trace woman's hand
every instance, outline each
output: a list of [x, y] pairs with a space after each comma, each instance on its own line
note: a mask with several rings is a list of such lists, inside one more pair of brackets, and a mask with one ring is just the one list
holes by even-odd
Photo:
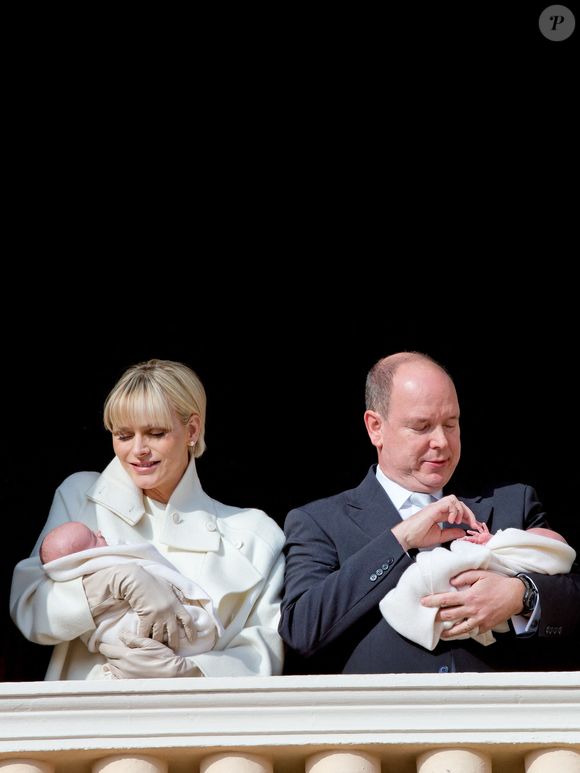
[[135, 636], [124, 631], [119, 637], [127, 646], [102, 643], [99, 647], [99, 652], [107, 658], [109, 669], [115, 678], [135, 678], [178, 677], [195, 676], [200, 674], [199, 669], [195, 666], [190, 665], [184, 657], [176, 655], [170, 648], [152, 639]]
[[181, 627], [189, 641], [193, 642], [197, 638], [193, 622], [187, 611], [176, 597], [171, 585], [155, 577], [138, 564], [119, 564], [83, 577], [84, 589], [93, 617], [110, 607], [112, 601], [125, 600], [139, 616], [138, 636], [151, 638], [159, 642], [166, 642], [172, 650], [178, 648]]

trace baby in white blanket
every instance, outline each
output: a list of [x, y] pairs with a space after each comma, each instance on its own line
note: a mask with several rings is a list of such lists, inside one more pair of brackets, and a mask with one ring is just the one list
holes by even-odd
[[[419, 599], [430, 594], [458, 590], [449, 583], [451, 578], [466, 570], [480, 569], [494, 571], [506, 576], [514, 576], [520, 572], [534, 572], [551, 575], [568, 573], [575, 559], [576, 553], [557, 532], [539, 527], [526, 530], [511, 528], [499, 530], [492, 536], [484, 524], [481, 532], [469, 531], [470, 536], [452, 542], [449, 550], [439, 546], [432, 550], [419, 552], [414, 563], [402, 574], [395, 588], [388, 592], [379, 604], [380, 611], [387, 622], [402, 635], [430, 650], [436, 647], [447, 624], [434, 620], [439, 608], [422, 606]], [[476, 631], [469, 635], [483, 645], [491, 644], [496, 640], [491, 632], [480, 634]], [[499, 633], [509, 630], [506, 622], [503, 627], [494, 629]]]
[[[195, 655], [212, 649], [218, 636], [223, 633], [223, 628], [215, 612], [211, 599], [201, 587], [178, 572], [172, 564], [150, 543], [137, 543], [109, 546], [100, 531], [95, 532], [82, 522], [70, 521], [56, 527], [45, 536], [40, 549], [40, 559], [48, 576], [55, 581], [65, 581], [77, 578], [116, 564], [135, 562], [157, 578], [166, 582], [171, 586], [192, 619], [197, 636], [191, 643], [182, 631], [179, 638], [179, 646], [175, 653], [182, 656]], [[96, 628], [93, 632], [84, 634], [81, 638], [91, 652], [98, 652], [99, 643], [119, 644], [119, 634], [125, 630], [137, 635], [138, 617], [127, 601], [119, 600], [115, 606], [95, 617]]]

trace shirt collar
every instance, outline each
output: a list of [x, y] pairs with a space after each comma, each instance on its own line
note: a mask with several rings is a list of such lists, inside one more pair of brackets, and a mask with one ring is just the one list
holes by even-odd
[[[405, 504], [409, 497], [413, 492], [404, 488], [399, 484], [387, 477], [382, 471], [379, 465], [377, 465], [376, 472], [376, 476], [377, 480], [383, 488], [396, 508], [399, 512]], [[442, 490], [430, 493], [437, 500], [443, 496]]]

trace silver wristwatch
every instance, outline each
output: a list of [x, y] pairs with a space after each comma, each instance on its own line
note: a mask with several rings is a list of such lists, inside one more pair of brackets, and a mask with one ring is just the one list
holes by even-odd
[[538, 600], [538, 590], [530, 577], [523, 573], [519, 573], [515, 575], [524, 584], [524, 591], [522, 600], [523, 606], [523, 610], [521, 614], [528, 615], [534, 611]]

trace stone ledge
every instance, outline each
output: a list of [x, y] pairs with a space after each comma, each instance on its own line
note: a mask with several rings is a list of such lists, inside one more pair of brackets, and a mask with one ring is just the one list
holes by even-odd
[[515, 745], [580, 744], [580, 672], [552, 672], [548, 673], [437, 674], [180, 679], [6, 683], [0, 684], [0, 753], [104, 749], [254, 748], [386, 745], [445, 745], [486, 744]]

